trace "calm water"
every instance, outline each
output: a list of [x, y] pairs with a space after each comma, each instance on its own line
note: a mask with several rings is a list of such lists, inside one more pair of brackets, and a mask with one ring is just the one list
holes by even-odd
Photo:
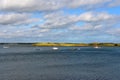
[[104, 47], [96, 49], [92, 47], [75, 47], [77, 48], [69, 47], [59, 47], [59, 49], [57, 50], [52, 50], [52, 47], [17, 47], [3, 48], [1, 45], [0, 47], [0, 80], [120, 80], [120, 47]]

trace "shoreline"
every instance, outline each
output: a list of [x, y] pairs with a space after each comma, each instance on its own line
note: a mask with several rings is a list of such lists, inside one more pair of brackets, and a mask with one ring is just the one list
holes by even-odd
[[97, 47], [95, 46], [100, 47], [120, 47], [120, 43], [61, 43], [47, 42], [41, 42], [39, 43], [0, 43], [0, 45], [4, 45], [15, 46], [29, 46], [42, 47], [56, 47], [54, 46], [59, 47]]

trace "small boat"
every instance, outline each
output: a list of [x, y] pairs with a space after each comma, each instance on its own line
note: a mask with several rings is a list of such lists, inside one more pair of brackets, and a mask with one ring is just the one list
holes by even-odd
[[9, 48], [9, 46], [3, 46], [3, 48]]
[[52, 49], [54, 50], [58, 50], [58, 47], [53, 47]]
[[96, 48], [100, 48], [97, 46], [93, 47]]
[[100, 48], [98, 45], [98, 43], [95, 43], [94, 48], [97, 48], [95, 49]]

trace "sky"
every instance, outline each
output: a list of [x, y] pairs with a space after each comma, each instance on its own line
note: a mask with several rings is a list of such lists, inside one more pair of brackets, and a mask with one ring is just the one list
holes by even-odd
[[0, 43], [14, 43], [18, 42], [21, 43], [26, 42], [24, 43], [35, 42], [62, 42], [81, 43], [102, 42], [109, 42], [120, 43], [120, 0], [0, 0]]

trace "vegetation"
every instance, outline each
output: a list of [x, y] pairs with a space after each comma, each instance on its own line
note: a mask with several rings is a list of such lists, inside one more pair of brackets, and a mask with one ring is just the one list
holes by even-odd
[[80, 43], [82, 44], [74, 43], [34, 43], [33, 46], [88, 46], [88, 44], [84, 44]]
[[103, 46], [110, 47], [119, 46], [120, 48], [120, 43], [87, 43], [89, 44], [85, 43], [53, 43], [47, 42], [49, 43], [34, 43], [31, 45], [36, 46]]
[[17, 46], [82, 46], [80, 47], [84, 46], [82, 47], [93, 46], [98, 46], [103, 47], [101, 46], [110, 47], [120, 47], [120, 43], [59, 43], [45, 42], [47, 43], [43, 42], [41, 43], [0, 43], [0, 45], [4, 45]]

